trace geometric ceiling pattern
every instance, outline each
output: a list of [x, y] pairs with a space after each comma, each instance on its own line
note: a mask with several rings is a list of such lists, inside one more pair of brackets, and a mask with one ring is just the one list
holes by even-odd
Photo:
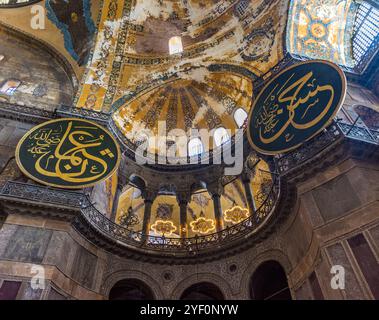
[[[236, 129], [237, 125], [233, 117], [235, 110], [242, 108], [249, 110], [252, 100], [252, 82], [248, 78], [229, 73], [219, 72], [212, 72], [206, 74], [203, 80], [199, 81], [190, 78], [186, 79], [178, 79], [152, 89], [131, 100], [114, 112], [114, 119], [117, 125], [127, 138], [134, 143], [142, 136], [158, 135], [158, 123], [165, 123], [167, 133], [173, 130], [182, 130], [183, 134], [191, 136], [191, 129], [204, 129], [211, 130], [221, 126], [227, 128]], [[206, 141], [205, 136], [203, 140], [207, 149]], [[151, 134], [146, 133], [149, 129]]]
[[291, 53], [316, 59], [322, 59], [331, 61], [344, 66], [350, 67], [354, 66], [352, 55], [352, 40], [354, 21], [358, 5], [352, 0], [291, 0], [287, 32], [287, 48]]
[[[104, 0], [98, 27], [97, 37], [80, 90], [75, 100], [76, 107], [106, 112], [112, 112], [114, 121], [127, 138], [133, 140], [134, 133], [143, 129], [156, 129], [158, 120], [166, 119], [170, 126], [175, 126], [188, 132], [189, 128], [212, 128], [219, 126], [233, 129], [233, 109], [240, 107], [248, 113], [252, 100], [252, 81], [268, 72], [272, 68], [284, 57], [284, 36], [289, 2], [280, 0], [234, 1], [230, 0], [210, 1], [190, 0], [186, 1], [178, 0], [149, 1], [141, 0]], [[176, 36], [182, 37], [183, 53], [170, 55], [168, 46], [170, 38]]]

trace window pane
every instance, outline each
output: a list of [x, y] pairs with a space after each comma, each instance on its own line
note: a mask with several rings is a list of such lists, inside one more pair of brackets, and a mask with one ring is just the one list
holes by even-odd
[[229, 141], [230, 137], [228, 133], [225, 128], [221, 127], [222, 128], [217, 128], [214, 133], [214, 139], [216, 146], [220, 146], [226, 142]]
[[203, 152], [203, 145], [200, 139], [198, 138], [193, 138], [195, 139], [191, 139], [188, 144], [188, 154], [189, 156], [193, 156], [204, 153]]
[[176, 36], [171, 38], [170, 37], [169, 44], [169, 52], [170, 54], [174, 54], [183, 52], [183, 49], [181, 37]]
[[379, 40], [379, 10], [371, 6], [370, 4], [364, 2], [359, 6], [356, 21], [354, 26], [353, 47], [353, 56], [356, 64], [358, 65], [363, 59], [365, 55]]
[[243, 126], [248, 115], [247, 114], [242, 108], [240, 108], [235, 111], [234, 116], [235, 121], [238, 127], [241, 128]]

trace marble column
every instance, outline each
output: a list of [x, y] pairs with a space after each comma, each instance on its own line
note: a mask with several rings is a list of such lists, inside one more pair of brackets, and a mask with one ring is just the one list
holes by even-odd
[[213, 202], [214, 206], [215, 221], [216, 227], [216, 232], [219, 232], [223, 230], [223, 214], [221, 204], [221, 196], [223, 193], [223, 187], [221, 183], [222, 182], [217, 182], [208, 186], [208, 191], [212, 197]]
[[153, 192], [145, 190], [142, 195], [144, 200], [144, 213], [142, 229], [142, 236], [143, 242], [146, 242], [148, 236], [150, 231], [150, 230], [151, 209], [156, 195]]
[[222, 230], [223, 230], [223, 222], [222, 215], [223, 215], [222, 211], [221, 202], [220, 197], [221, 199], [221, 194], [215, 193], [211, 195], [213, 196], [212, 197], [214, 206], [215, 219], [216, 225], [216, 231], [219, 232]]
[[180, 227], [179, 231], [180, 233], [180, 237], [183, 239], [187, 237], [188, 237], [187, 215], [188, 204], [190, 200], [190, 192], [185, 192], [181, 193], [178, 193], [177, 198], [179, 204], [180, 210]]
[[115, 222], [118, 208], [120, 196], [122, 195], [123, 191], [123, 186], [119, 184], [118, 183], [116, 190], [112, 206], [112, 210], [110, 218], [111, 221]]
[[253, 194], [251, 188], [251, 183], [249, 178], [247, 177], [242, 177], [242, 181], [245, 191], [246, 199], [248, 204], [248, 208], [251, 216], [252, 215], [256, 212], [256, 206]]

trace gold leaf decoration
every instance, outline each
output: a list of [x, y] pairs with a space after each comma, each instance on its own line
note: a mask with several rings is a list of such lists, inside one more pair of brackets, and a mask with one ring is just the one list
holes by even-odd
[[248, 218], [249, 214], [249, 210], [245, 208], [241, 208], [240, 206], [236, 206], [232, 208], [225, 211], [224, 214], [224, 219], [226, 222], [230, 222], [234, 224], [236, 224]]
[[210, 219], [207, 219], [203, 217], [200, 217], [194, 221], [193, 220], [190, 224], [192, 231], [197, 233], [206, 234], [215, 229], [215, 224], [214, 220]]
[[172, 235], [177, 229], [175, 225], [174, 225], [172, 221], [168, 221], [158, 220], [151, 226], [151, 228], [155, 233], [163, 235], [168, 236]]

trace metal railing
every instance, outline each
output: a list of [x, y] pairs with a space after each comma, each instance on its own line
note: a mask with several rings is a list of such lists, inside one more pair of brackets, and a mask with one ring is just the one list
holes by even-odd
[[[275, 210], [280, 196], [280, 175], [273, 174], [271, 186], [264, 196], [261, 206], [247, 219], [237, 224], [216, 233], [188, 238], [170, 238], [162, 236], [148, 236], [139, 232], [117, 224], [110, 220], [93, 205], [88, 197], [83, 193], [11, 181], [7, 181], [0, 192], [0, 198], [28, 202], [45, 203], [53, 205], [59, 205], [78, 210], [81, 218], [106, 237], [126, 246], [131, 246], [152, 251], [157, 251], [181, 255], [193, 254], [216, 247], [220, 248], [225, 245], [229, 245], [236, 240], [245, 239], [259, 230], [270, 217]], [[360, 127], [355, 124], [350, 124], [339, 122], [334, 122], [319, 135], [305, 144], [300, 148], [281, 157], [277, 161], [279, 173], [281, 174], [302, 164], [323, 150], [347, 137], [373, 144], [379, 144], [378, 133], [365, 127]]]
[[266, 198], [261, 205], [255, 212], [255, 213], [243, 221], [216, 233], [188, 238], [172, 238], [161, 236], [146, 236], [140, 232], [135, 231], [114, 223], [106, 217], [96, 208], [91, 203], [86, 197], [84, 206], [81, 211], [83, 217], [94, 227], [105, 235], [122, 243], [144, 249], [163, 251], [177, 253], [193, 253], [212, 248], [216, 246], [220, 247], [224, 244], [229, 244], [233, 241], [243, 238], [257, 230], [268, 218], [274, 210], [279, 196], [280, 185], [279, 184], [279, 178], [275, 177]]
[[110, 220], [93, 205], [88, 197], [82, 193], [50, 188], [42, 186], [11, 181], [7, 181], [0, 192], [0, 197], [20, 201], [43, 203], [64, 206], [75, 209], [80, 210], [81, 218], [83, 218], [94, 228], [105, 236], [122, 244], [139, 248], [144, 249], [181, 254], [189, 254], [224, 245], [253, 233], [266, 221], [275, 208], [279, 195], [280, 186], [278, 177], [274, 177], [272, 185], [264, 201], [254, 214], [245, 220], [235, 225], [216, 233], [188, 238], [172, 238], [161, 236], [147, 236], [139, 232], [117, 224]]
[[345, 137], [354, 140], [358, 140], [367, 143], [379, 145], [379, 132], [377, 131], [371, 130], [364, 126], [358, 126], [357, 123], [347, 123], [339, 121], [335, 121], [329, 126], [323, 132], [304, 144], [299, 148], [286, 154], [280, 156], [277, 160], [277, 166], [280, 174], [283, 174], [301, 165], [338, 141], [342, 141]]
[[50, 204], [53, 205], [58, 205], [73, 208], [81, 208], [84, 201], [83, 198], [84, 194], [83, 193], [65, 190], [61, 190], [38, 185], [31, 184], [14, 181], [7, 181], [4, 185], [0, 193], [0, 196], [5, 197], [10, 197], [16, 199]]

